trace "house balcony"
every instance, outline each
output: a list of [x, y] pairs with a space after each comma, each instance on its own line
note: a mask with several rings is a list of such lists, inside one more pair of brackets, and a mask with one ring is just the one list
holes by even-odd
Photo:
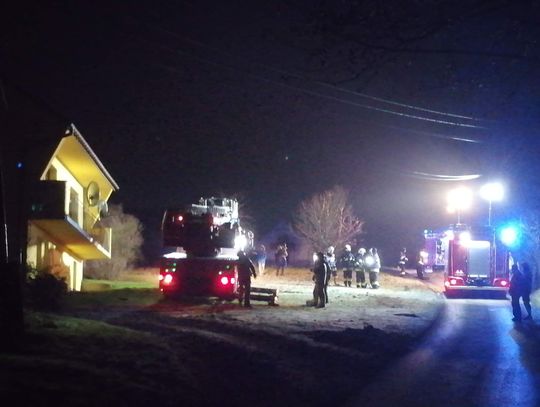
[[111, 255], [112, 228], [100, 226], [96, 216], [91, 211], [79, 198], [69, 193], [65, 181], [40, 181], [34, 186], [30, 198], [30, 208], [29, 221], [47, 235], [53, 243], [69, 252], [75, 257], [81, 260], [109, 259]]

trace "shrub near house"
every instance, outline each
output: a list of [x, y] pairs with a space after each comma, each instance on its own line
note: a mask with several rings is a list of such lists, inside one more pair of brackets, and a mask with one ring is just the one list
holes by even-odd
[[143, 241], [142, 232], [143, 228], [141, 223], [135, 216], [124, 213], [122, 205], [112, 205], [109, 211], [109, 215], [100, 221], [114, 230], [114, 238], [112, 242], [111, 259], [101, 260], [86, 261], [85, 278], [102, 279], [109, 279], [113, 280], [119, 278], [121, 274], [140, 260]]

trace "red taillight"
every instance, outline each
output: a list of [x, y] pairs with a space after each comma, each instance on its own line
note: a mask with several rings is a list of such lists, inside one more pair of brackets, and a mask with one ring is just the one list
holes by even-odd
[[506, 287], [508, 285], [508, 281], [504, 280], [502, 280], [501, 279], [500, 284], [502, 287]]
[[159, 281], [161, 281], [165, 278], [164, 277], [161, 273], [159, 276]]
[[163, 279], [163, 283], [169, 285], [167, 284], [171, 284], [173, 280], [173, 276], [170, 274], [166, 274]]
[[236, 280], [233, 276], [230, 280], [231, 285], [232, 284], [235, 284]]
[[182, 215], [178, 215], [175, 220], [177, 221], [175, 222], [181, 223], [183, 221], [183, 217]]
[[446, 287], [448, 287], [453, 286], [451, 287], [458, 286], [464, 286], [465, 284], [464, 280], [462, 278], [456, 277], [449, 277], [444, 283]]
[[226, 285], [229, 284], [229, 278], [225, 276], [221, 277], [220, 281], [222, 285]]

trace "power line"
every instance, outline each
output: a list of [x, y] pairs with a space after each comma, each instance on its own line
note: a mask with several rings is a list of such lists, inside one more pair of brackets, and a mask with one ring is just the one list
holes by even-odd
[[[480, 144], [484, 141], [472, 138], [468, 138], [449, 135], [442, 134], [440, 133], [395, 126], [393, 125], [380, 123], [379, 121], [357, 118], [359, 117], [347, 118], [353, 121], [364, 123], [368, 123], [379, 127], [416, 134], [418, 135], [442, 139], [446, 140], [476, 144]], [[151, 65], [171, 72], [182, 73], [178, 68], [161, 63], [150, 62]], [[324, 112], [328, 115], [344, 117], [344, 114]], [[230, 84], [226, 86], [237, 87]]]
[[417, 171], [409, 171], [404, 174], [402, 170], [401, 173], [410, 177], [427, 180], [447, 182], [465, 181], [469, 181], [480, 178], [483, 175], [479, 174], [452, 175], [438, 174], [428, 173]]
[[[483, 121], [483, 119], [461, 115], [425, 108], [371, 95], [337, 86], [335, 85], [292, 72], [277, 68], [258, 62], [252, 63], [263, 67], [266, 69], [280, 74], [315, 83], [323, 87], [337, 91], [365, 98], [379, 102], [401, 107], [412, 110], [416, 110], [433, 114], [474, 121]], [[153, 25], [149, 25], [150, 27], [165, 33], [183, 41], [223, 54], [234, 57], [237, 57], [232, 54], [216, 48], [209, 46], [203, 42], [186, 37], [172, 31]]]
[[437, 119], [405, 113], [355, 102], [324, 94], [316, 91], [305, 89], [267, 78], [248, 72], [235, 66], [222, 63], [198, 56], [192, 54], [178, 49], [174, 49], [168, 46], [157, 44], [147, 40], [142, 40], [154, 46], [163, 48], [171, 52], [177, 53], [202, 62], [216, 66], [223, 67], [230, 70], [240, 72], [253, 78], [262, 81], [273, 84], [280, 87], [304, 93], [313, 96], [370, 110], [393, 115], [403, 117], [444, 125], [467, 128], [482, 129], [487, 127], [470, 124], [461, 123]]

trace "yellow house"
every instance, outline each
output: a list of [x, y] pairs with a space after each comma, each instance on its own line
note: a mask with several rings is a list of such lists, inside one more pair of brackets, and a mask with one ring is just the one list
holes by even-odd
[[80, 291], [82, 282], [85, 260], [106, 259], [111, 257], [111, 229], [101, 225], [100, 220], [107, 213], [107, 201], [114, 190], [118, 190], [118, 186], [73, 123], [58, 142], [55, 151], [39, 174], [39, 182], [33, 183], [29, 195], [28, 243], [26, 253], [26, 263], [37, 269], [48, 269], [54, 274], [65, 279], [70, 290]]
[[26, 264], [39, 270], [47, 270], [65, 279], [70, 290], [80, 290], [84, 271], [84, 261], [92, 259], [106, 259], [111, 257], [111, 229], [102, 226], [100, 220], [107, 213], [107, 201], [118, 186], [77, 128], [63, 115], [46, 102], [17, 84], [0, 81], [0, 206], [4, 229], [0, 240], [1, 258], [12, 263]]

